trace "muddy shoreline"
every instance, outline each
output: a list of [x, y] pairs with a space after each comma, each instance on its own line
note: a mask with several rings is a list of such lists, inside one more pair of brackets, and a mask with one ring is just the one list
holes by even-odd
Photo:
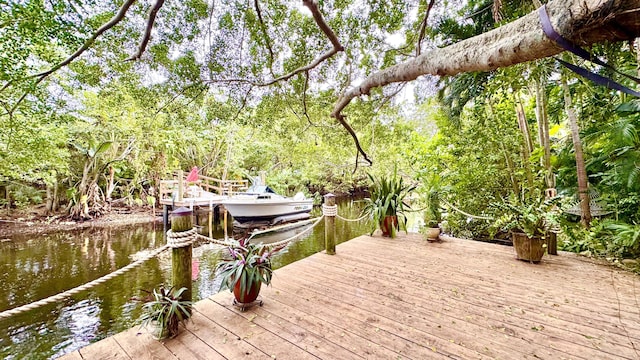
[[156, 209], [154, 218], [152, 210], [148, 208], [141, 208], [134, 207], [130, 208], [120, 208], [110, 212], [100, 217], [84, 221], [74, 221], [63, 215], [43, 216], [37, 208], [26, 210], [14, 211], [8, 214], [4, 211], [0, 216], [0, 240], [8, 241], [13, 236], [19, 235], [42, 234], [63, 231], [69, 231], [89, 228], [93, 227], [97, 228], [114, 227], [144, 223], [162, 222], [162, 210]]

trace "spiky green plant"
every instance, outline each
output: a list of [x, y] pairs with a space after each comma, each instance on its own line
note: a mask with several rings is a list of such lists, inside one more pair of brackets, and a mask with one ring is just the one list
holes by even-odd
[[[405, 214], [405, 210], [411, 210], [410, 206], [403, 200], [417, 187], [413, 184], [406, 184], [403, 179], [397, 175], [395, 170], [393, 175], [388, 177], [386, 176], [377, 177], [372, 174], [368, 174], [371, 184], [369, 188], [370, 193], [370, 197], [365, 199], [365, 205], [363, 209], [363, 214], [368, 216], [372, 221], [372, 226], [371, 235], [380, 226], [385, 217], [390, 216], [397, 216], [398, 221], [398, 225], [402, 230], [406, 231], [407, 218]], [[395, 231], [392, 231], [392, 237], [395, 237]]]
[[161, 285], [160, 288], [152, 291], [146, 291], [152, 299], [143, 305], [144, 314], [142, 318], [142, 326], [145, 326], [153, 322], [157, 322], [157, 325], [163, 330], [160, 334], [166, 334], [167, 337], [174, 337], [178, 332], [180, 323], [189, 319], [191, 315], [192, 302], [181, 299], [182, 295], [187, 289], [184, 287], [175, 292], [173, 287], [168, 289]]

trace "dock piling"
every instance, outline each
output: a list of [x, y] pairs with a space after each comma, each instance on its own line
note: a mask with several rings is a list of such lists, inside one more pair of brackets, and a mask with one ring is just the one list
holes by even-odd
[[[187, 289], [182, 296], [182, 300], [192, 301], [192, 245], [189, 243], [179, 247], [172, 247], [172, 284], [175, 289], [179, 289], [183, 287]], [[187, 208], [182, 207], [172, 211], [171, 226], [172, 233], [178, 233], [192, 230], [192, 211]]]
[[336, 251], [335, 237], [335, 218], [336, 214], [335, 199], [335, 195], [331, 193], [324, 195], [325, 203], [323, 207], [323, 212], [325, 216], [325, 243], [326, 253], [330, 255], [335, 255]]

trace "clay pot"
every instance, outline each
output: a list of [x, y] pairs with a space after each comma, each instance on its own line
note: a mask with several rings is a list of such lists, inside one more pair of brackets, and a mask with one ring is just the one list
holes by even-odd
[[398, 223], [397, 216], [386, 216], [382, 221], [380, 224], [380, 228], [382, 232], [382, 235], [386, 237], [392, 237], [392, 234], [394, 234], [393, 228], [398, 229]]
[[261, 285], [262, 284], [259, 280], [251, 284], [248, 289], [246, 289], [245, 293], [242, 293], [241, 288], [241, 283], [239, 280], [235, 285], [233, 291], [236, 301], [243, 304], [250, 303], [256, 300], [260, 291]]

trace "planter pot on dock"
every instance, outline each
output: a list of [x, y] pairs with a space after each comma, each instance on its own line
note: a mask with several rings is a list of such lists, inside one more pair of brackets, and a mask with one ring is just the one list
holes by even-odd
[[528, 261], [536, 263], [540, 262], [545, 252], [545, 240], [542, 236], [528, 237], [525, 233], [513, 232], [511, 234], [513, 242], [513, 246], [516, 252], [516, 258], [520, 260]]
[[254, 302], [257, 298], [261, 288], [261, 281], [253, 282], [247, 290], [246, 288], [244, 294], [241, 290], [241, 283], [239, 280], [235, 285], [233, 291], [236, 302], [242, 304], [246, 304]]
[[425, 238], [426, 238], [428, 242], [435, 242], [439, 241], [439, 237], [441, 230], [438, 226], [433, 228], [425, 228]]
[[147, 324], [147, 329], [154, 339], [159, 340], [163, 340], [168, 338], [169, 337], [169, 333], [168, 329], [162, 326], [159, 321], [153, 320]]
[[380, 224], [380, 228], [384, 237], [393, 237], [398, 228], [398, 221], [397, 216], [385, 216]]

